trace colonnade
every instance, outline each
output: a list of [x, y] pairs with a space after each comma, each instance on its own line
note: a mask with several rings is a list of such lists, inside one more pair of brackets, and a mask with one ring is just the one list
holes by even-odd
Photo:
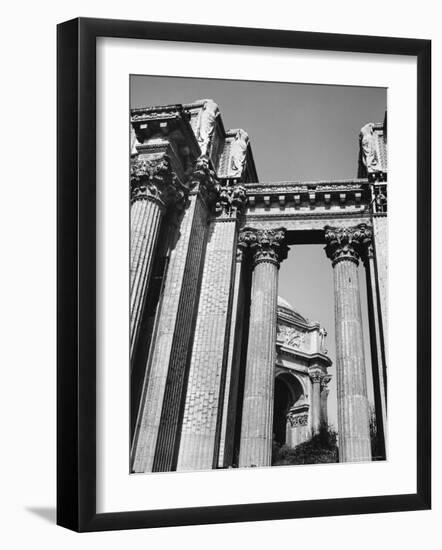
[[[139, 472], [179, 469], [206, 469], [225, 465], [224, 455], [231, 458], [232, 446], [229, 424], [233, 422], [230, 404], [237, 399], [238, 373], [232, 358], [239, 355], [234, 345], [235, 324], [239, 316], [240, 270], [246, 268], [236, 255], [237, 245], [248, 258], [247, 267], [251, 269], [250, 308], [239, 448], [239, 467], [271, 465], [278, 280], [278, 270], [288, 251], [285, 228], [264, 229], [241, 226], [241, 213], [246, 201], [245, 190], [237, 185], [220, 189], [206, 156], [198, 160], [186, 187], [176, 177], [166, 155], [146, 160], [138, 159], [132, 170], [131, 250], [131, 355], [135, 346], [162, 220], [167, 209], [179, 203], [184, 207], [179, 226], [179, 237], [171, 248], [161, 304], [158, 309], [132, 447], [132, 471]], [[325, 250], [333, 268], [335, 309], [339, 449], [341, 461], [351, 462], [371, 460], [369, 417], [358, 268], [360, 258], [370, 264], [371, 229], [366, 223], [353, 227], [324, 227]], [[312, 372], [312, 425], [315, 432], [324, 416], [327, 388], [324, 373]]]

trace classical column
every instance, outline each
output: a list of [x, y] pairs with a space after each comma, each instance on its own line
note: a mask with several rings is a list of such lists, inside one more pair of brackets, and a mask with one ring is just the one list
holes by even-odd
[[321, 381], [324, 375], [323, 375], [322, 371], [311, 371], [310, 374], [310, 379], [312, 383], [312, 405], [311, 409], [312, 415], [312, 429], [313, 435], [318, 433], [319, 431], [321, 419], [321, 402], [320, 397], [321, 389], [320, 391]]
[[329, 376], [324, 376], [321, 380], [321, 392], [320, 396], [321, 408], [321, 412], [320, 421], [323, 426], [328, 426], [328, 397], [329, 393], [328, 384], [332, 378]]
[[284, 241], [285, 229], [259, 230], [246, 228], [240, 235], [239, 240], [249, 245], [253, 256], [253, 267], [248, 345], [243, 403], [239, 463], [239, 467], [256, 466], [271, 466], [273, 426], [274, 375], [276, 355], [276, 335], [278, 276], [279, 263], [287, 256], [287, 247]]
[[358, 273], [358, 265], [362, 247], [371, 237], [371, 231], [364, 223], [356, 227], [325, 228], [326, 252], [332, 263], [334, 270], [335, 318], [336, 330], [336, 358], [337, 380], [339, 448], [340, 462], [371, 461], [371, 451], [365, 361]]
[[142, 393], [131, 453], [132, 472], [171, 471], [175, 466], [185, 383], [189, 359], [189, 350], [195, 325], [196, 313], [200, 288], [202, 265], [207, 238], [208, 220], [211, 208], [218, 195], [218, 185], [207, 157], [203, 156], [198, 159], [190, 180], [191, 189], [187, 207], [183, 214], [176, 241], [171, 247], [170, 258], [164, 284], [163, 294], [157, 318], [155, 334], [152, 343]]
[[386, 359], [382, 329], [383, 327], [382, 318], [380, 310], [380, 301], [377, 280], [377, 275], [373, 243], [370, 242], [366, 249], [365, 259], [368, 303], [371, 356], [374, 396], [378, 447], [378, 454], [385, 456], [386, 448], [387, 422], [386, 369]]
[[149, 158], [136, 158], [131, 164], [131, 203], [130, 220], [131, 226], [130, 233], [131, 237], [130, 250], [130, 355], [132, 359], [136, 344], [150, 276], [155, 254], [162, 218], [169, 204], [183, 201], [186, 190], [172, 170], [169, 158], [165, 153], [158, 155], [153, 155]]
[[237, 250], [233, 290], [231, 320], [228, 352], [225, 385], [219, 449], [218, 464], [220, 468], [231, 466], [233, 462], [234, 447], [235, 425], [237, 414], [237, 404], [239, 385], [239, 378], [244, 319], [244, 300], [245, 296], [244, 285], [243, 262], [244, 252], [243, 248], [239, 246]]
[[178, 457], [177, 470], [190, 470], [209, 469], [217, 467], [224, 399], [229, 397], [224, 395], [227, 372], [228, 347], [232, 305], [232, 292], [235, 273], [235, 255], [237, 240], [237, 227], [239, 216], [245, 204], [246, 196], [245, 189], [238, 185], [220, 186], [219, 199], [215, 207], [216, 216], [211, 220], [208, 234], [197, 317], [193, 339], [193, 344], [189, 370]]

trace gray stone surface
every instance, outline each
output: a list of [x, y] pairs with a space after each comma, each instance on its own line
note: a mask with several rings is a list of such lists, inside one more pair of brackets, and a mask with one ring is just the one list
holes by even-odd
[[371, 461], [371, 449], [369, 423], [369, 410], [367, 394], [367, 381], [366, 377], [358, 269], [360, 253], [366, 240], [371, 240], [371, 233], [367, 228], [359, 226], [351, 229], [331, 228], [326, 229], [327, 254], [332, 261], [334, 273], [335, 315], [337, 389], [338, 403], [339, 447], [340, 462], [348, 462]]

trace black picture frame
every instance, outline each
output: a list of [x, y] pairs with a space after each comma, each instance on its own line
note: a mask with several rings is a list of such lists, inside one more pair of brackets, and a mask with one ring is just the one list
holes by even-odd
[[[431, 385], [430, 376], [431, 354], [431, 170], [431, 40], [348, 35], [245, 28], [99, 19], [79, 18], [57, 25], [57, 57], [57, 172], [58, 188], [57, 211], [58, 238], [57, 245], [57, 313], [58, 319], [57, 350], [57, 524], [79, 532], [138, 528], [358, 514], [430, 509], [431, 503]], [[96, 241], [96, 41], [98, 37], [145, 39], [237, 45], [415, 56], [417, 60], [417, 220], [417, 448], [417, 493], [366, 497], [234, 505], [108, 513], [96, 513], [96, 506]]]

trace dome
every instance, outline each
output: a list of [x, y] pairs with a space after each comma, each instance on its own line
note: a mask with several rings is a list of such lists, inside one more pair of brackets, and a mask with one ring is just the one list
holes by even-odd
[[278, 295], [277, 302], [278, 311], [281, 310], [285, 313], [289, 315], [296, 321], [302, 322], [303, 323], [308, 324], [309, 322], [306, 318], [299, 314], [289, 302], [283, 298], [279, 296]]

